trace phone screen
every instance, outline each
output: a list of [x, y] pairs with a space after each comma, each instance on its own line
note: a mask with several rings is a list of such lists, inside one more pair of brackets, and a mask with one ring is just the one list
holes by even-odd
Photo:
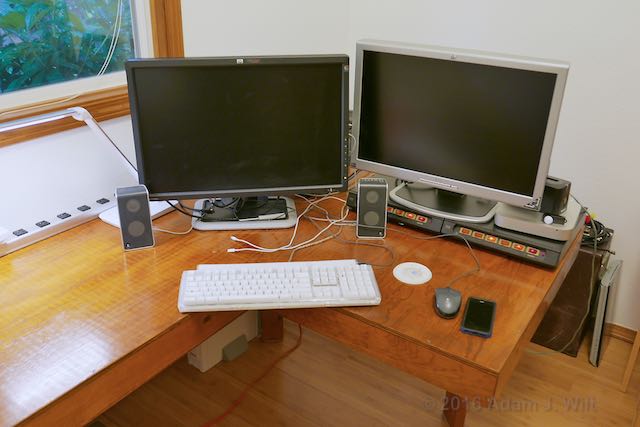
[[467, 302], [467, 305], [461, 328], [462, 331], [487, 337], [491, 336], [493, 324], [496, 302], [470, 297]]

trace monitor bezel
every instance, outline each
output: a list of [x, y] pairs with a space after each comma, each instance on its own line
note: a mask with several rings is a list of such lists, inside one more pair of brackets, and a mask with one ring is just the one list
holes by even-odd
[[145, 164], [142, 154], [142, 135], [138, 124], [139, 108], [136, 90], [135, 71], [142, 68], [183, 67], [207, 67], [281, 65], [330, 64], [340, 65], [341, 69], [341, 121], [340, 125], [341, 141], [341, 167], [340, 182], [307, 186], [301, 186], [258, 188], [241, 188], [230, 190], [216, 190], [169, 192], [149, 192], [149, 199], [154, 200], [171, 200], [213, 198], [269, 196], [282, 196], [296, 194], [320, 194], [346, 191], [348, 181], [349, 141], [348, 137], [349, 68], [349, 55], [273, 55], [271, 56], [239, 56], [209, 57], [130, 59], [125, 64], [125, 70], [127, 78], [138, 178], [140, 184], [145, 185]]
[[[429, 186], [534, 210], [539, 210], [551, 159], [551, 155], [568, 74], [569, 66], [566, 62], [471, 50], [378, 40], [360, 40], [356, 46], [356, 66], [354, 100], [353, 133], [356, 144], [356, 168], [370, 171], [412, 182], [423, 183]], [[395, 54], [494, 66], [550, 73], [557, 75], [553, 94], [533, 192], [529, 194], [521, 194], [422, 172], [397, 167], [360, 158], [359, 147], [363, 61], [365, 51]]]

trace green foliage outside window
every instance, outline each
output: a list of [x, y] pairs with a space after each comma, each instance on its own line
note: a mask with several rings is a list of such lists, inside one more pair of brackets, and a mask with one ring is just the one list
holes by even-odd
[[[119, 4], [118, 0], [0, 0], [0, 93], [8, 92], [96, 75], [101, 69], [108, 54], [112, 39]], [[123, 0], [122, 5], [122, 15], [120, 32], [112, 59], [105, 73], [122, 70], [125, 60], [134, 56], [134, 47], [132, 23], [129, 0]]]

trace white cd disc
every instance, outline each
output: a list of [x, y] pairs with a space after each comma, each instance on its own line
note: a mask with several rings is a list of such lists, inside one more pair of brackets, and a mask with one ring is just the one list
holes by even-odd
[[432, 273], [429, 268], [421, 264], [413, 262], [406, 262], [397, 265], [393, 270], [393, 274], [395, 278], [404, 283], [411, 285], [420, 285], [428, 282], [432, 277]]

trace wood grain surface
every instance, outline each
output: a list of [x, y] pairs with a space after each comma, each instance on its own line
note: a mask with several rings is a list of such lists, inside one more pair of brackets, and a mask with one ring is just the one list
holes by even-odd
[[[446, 402], [444, 390], [305, 328], [302, 343], [299, 349], [282, 361], [250, 391], [243, 402], [219, 427], [262, 427], [266, 426], [325, 427], [365, 426], [370, 427], [404, 426], [443, 427], [447, 425], [442, 415], [442, 408]], [[632, 344], [612, 338], [605, 344], [600, 366], [596, 368], [589, 363], [589, 340], [584, 340], [577, 358], [554, 352], [530, 342], [505, 390], [490, 408], [482, 408], [474, 402], [468, 405], [466, 421], [468, 427], [628, 427], [633, 425], [640, 389], [640, 364], [634, 371], [628, 392], [623, 394], [618, 385]], [[257, 339], [249, 343], [249, 351], [233, 361], [220, 363], [205, 373], [201, 373], [183, 358], [101, 416], [96, 427], [186, 427], [199, 426], [223, 413], [238, 396], [246, 385], [259, 377], [272, 362], [295, 344], [298, 336], [298, 326], [291, 322], [285, 322], [285, 337], [281, 343], [264, 343]]]
[[[430, 266], [435, 275], [433, 281], [419, 287], [400, 284], [393, 276], [390, 267], [376, 269], [376, 275], [382, 295], [382, 303], [376, 307], [287, 310], [277, 311], [283, 316], [351, 347], [357, 349], [453, 393], [485, 404], [498, 393], [508, 380], [520, 357], [523, 347], [528, 343], [577, 254], [579, 247], [578, 237], [572, 244], [567, 256], [559, 268], [553, 271], [531, 266], [476, 250], [482, 267], [480, 272], [453, 285], [466, 297], [470, 295], [497, 301], [496, 321], [493, 336], [487, 339], [460, 333], [461, 314], [451, 321], [437, 317], [432, 307], [434, 287], [442, 286], [470, 267], [462, 265], [465, 260], [442, 260], [450, 264], [449, 271], [442, 267], [442, 277], [436, 276], [439, 266], [424, 262], [420, 256], [407, 253], [404, 258], [397, 249], [410, 241], [409, 235], [389, 233], [397, 257], [404, 261], [418, 261]], [[469, 256], [467, 247], [460, 243], [438, 239], [426, 242], [438, 252], [454, 253], [460, 248], [459, 257]], [[514, 278], [511, 285], [508, 276], [499, 272], [519, 271], [513, 264], [532, 269], [528, 276]], [[361, 252], [352, 256], [361, 259], [370, 256], [370, 262], [376, 262], [374, 256], [365, 254], [361, 251], [381, 251], [375, 248], [355, 248]], [[485, 265], [494, 258], [504, 266], [487, 272]], [[312, 253], [316, 249], [310, 249], [305, 255], [313, 258], [321, 255]], [[476, 280], [483, 284], [484, 288], [480, 289]], [[497, 281], [497, 285], [492, 285], [491, 280]], [[440, 278], [440, 284], [432, 284]]]
[[[393, 231], [401, 228], [391, 224], [384, 245], [392, 247], [396, 255], [390, 267], [376, 268], [376, 276], [382, 296], [382, 302], [379, 306], [332, 309], [398, 336], [490, 373], [499, 374], [518, 358], [517, 349], [518, 345], [528, 341], [554, 296], [575, 259], [579, 248], [580, 232], [572, 242], [565, 257], [556, 269], [544, 268], [474, 248], [481, 265], [481, 271], [457, 282], [452, 286], [462, 292], [464, 305], [468, 297], [473, 296], [495, 301], [497, 306], [493, 336], [488, 339], [460, 333], [461, 315], [452, 320], [443, 319], [437, 316], [433, 308], [434, 288], [447, 286], [452, 279], [472, 268], [474, 264], [468, 249], [463, 243], [446, 239], [420, 240], [426, 234], [402, 229], [403, 234]], [[392, 266], [405, 261], [419, 262], [429, 267], [433, 273], [433, 279], [423, 286], [409, 286], [401, 283], [392, 275]], [[343, 245], [342, 255], [375, 264], [387, 264], [390, 257], [379, 248]], [[323, 245], [309, 249], [295, 259], [318, 259], [327, 254], [327, 246]], [[295, 316], [300, 320], [305, 316]]]
[[287, 318], [351, 348], [367, 354], [389, 365], [393, 366], [446, 390], [471, 399], [478, 400], [482, 399], [486, 402], [495, 395], [498, 379], [497, 374], [460, 361], [450, 355], [443, 353], [394, 333], [367, 323], [334, 309], [306, 309], [302, 310], [284, 310], [279, 312]]
[[[287, 261], [289, 253], [260, 254], [251, 252], [227, 253], [226, 248], [239, 246], [230, 240], [231, 232], [195, 232], [182, 236], [156, 233], [156, 248], [126, 253], [122, 251], [119, 230], [96, 220], [6, 256], [0, 259], [0, 299], [3, 303], [0, 319], [0, 424], [14, 424], [34, 414], [43, 414], [64, 395], [137, 351], [142, 351], [151, 362], [156, 356], [148, 344], [186, 320], [176, 307], [179, 279], [183, 270], [195, 268], [199, 263], [226, 263]], [[453, 320], [440, 319], [433, 313], [432, 302], [434, 288], [446, 285], [452, 278], [474, 266], [467, 247], [461, 243], [443, 239], [423, 241], [393, 231], [398, 226], [391, 226], [386, 240], [379, 243], [394, 251], [394, 260], [383, 248], [349, 244], [335, 239], [297, 253], [294, 260], [354, 258], [377, 265], [388, 265], [375, 269], [383, 299], [381, 306], [318, 310], [319, 314], [337, 312], [351, 324], [357, 320], [406, 342], [413, 343], [438, 354], [476, 372], [495, 376], [504, 370], [537, 313], [545, 306], [564, 269], [549, 270], [476, 249], [482, 268], [480, 272], [455, 284], [465, 297], [476, 296], [496, 300], [497, 308], [494, 336], [488, 340], [459, 333], [460, 316]], [[400, 283], [391, 275], [391, 266], [403, 261], [421, 262], [431, 268], [435, 277], [427, 285], [410, 287]], [[232, 232], [259, 245], [273, 247], [288, 243], [292, 230]], [[185, 229], [189, 219], [174, 213], [156, 221], [162, 228]], [[298, 239], [309, 238], [318, 230], [307, 221], [302, 221]], [[354, 241], [353, 228], [346, 228], [340, 236], [344, 239]], [[336, 215], [340, 207], [334, 202], [326, 205]], [[578, 252], [575, 241], [568, 257], [569, 261]], [[418, 237], [426, 234], [407, 232]], [[211, 316], [230, 316], [218, 313]]]
[[[49, 413], [62, 396], [75, 388], [86, 386], [89, 379], [132, 356], [134, 352], [144, 349], [144, 365], [154, 365], [153, 371], [144, 372], [137, 368], [119, 375], [136, 379], [127, 390], [104, 388], [96, 395], [115, 393], [116, 399], [108, 399], [111, 405], [241, 313], [217, 313], [209, 315], [216, 319], [207, 323], [191, 321], [177, 310], [177, 295], [180, 276], [184, 269], [193, 269], [198, 263], [215, 261], [217, 252], [216, 233], [195, 233], [187, 237], [157, 234], [155, 248], [125, 253], [122, 249], [119, 230], [96, 220], [1, 258], [0, 263], [0, 299], [2, 306], [0, 317], [0, 425], [13, 425], [35, 414], [31, 420]], [[172, 343], [179, 345], [179, 354], [171, 353], [169, 358], [155, 352], [153, 343], [165, 334], [169, 334]], [[186, 220], [174, 214], [157, 222], [168, 228], [185, 228]], [[84, 422], [96, 416], [107, 407], [103, 407]], [[176, 328], [183, 333], [175, 335], [169, 332]], [[77, 400], [71, 404], [79, 409]]]
[[630, 352], [629, 357], [623, 378], [622, 383], [622, 389], [625, 393], [628, 388], [630, 380], [638, 358], [638, 354], [640, 353], [640, 334], [636, 332], [636, 336], [634, 341], [633, 346]]

